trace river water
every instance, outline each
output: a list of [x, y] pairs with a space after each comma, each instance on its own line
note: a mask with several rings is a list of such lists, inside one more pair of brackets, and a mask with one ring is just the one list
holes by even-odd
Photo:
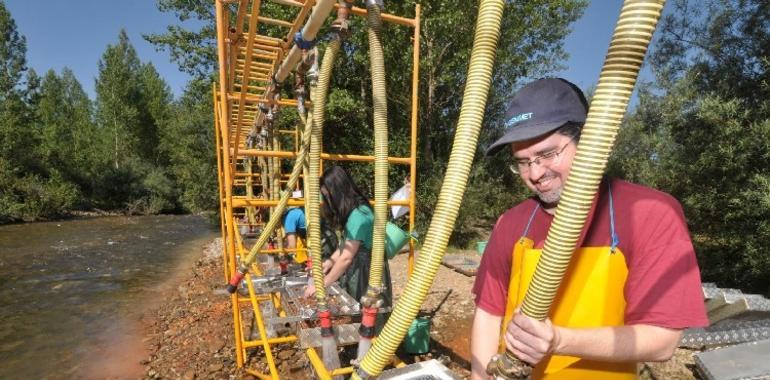
[[53, 222], [0, 226], [0, 378], [134, 378], [141, 374], [140, 360], [147, 356], [142, 343], [141, 314], [148, 306], [162, 301], [165, 292], [174, 290], [161, 286], [179, 272], [189, 272], [189, 265], [200, 257], [203, 245], [217, 236], [217, 231], [204, 218], [196, 216], [147, 216], [143, 217], [105, 217]]

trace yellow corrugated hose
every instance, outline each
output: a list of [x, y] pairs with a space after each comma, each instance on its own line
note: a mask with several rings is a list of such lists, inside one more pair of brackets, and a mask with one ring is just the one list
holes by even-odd
[[460, 117], [446, 174], [443, 182], [435, 212], [414, 270], [406, 286], [404, 294], [396, 305], [388, 322], [372, 347], [361, 362], [358, 370], [353, 374], [353, 378], [366, 378], [379, 375], [397, 349], [425, 299], [441, 262], [457, 216], [469, 175], [471, 165], [474, 157], [490, 85], [505, 0], [481, 0], [467, 82], [464, 92]]
[[[573, 163], [551, 226], [548, 232], [544, 248], [521, 308], [525, 315], [541, 320], [546, 318], [568, 265], [603, 175], [609, 155], [635, 85], [639, 70], [666, 0], [625, 0], [600, 76], [598, 86], [594, 95]], [[489, 365], [491, 370], [501, 378], [517, 378], [524, 375], [510, 372], [511, 363], [498, 362], [513, 359], [511, 354], [507, 352]], [[503, 371], [495, 370], [500, 367]]]
[[313, 283], [316, 291], [315, 296], [320, 310], [326, 307], [326, 292], [324, 284], [324, 276], [322, 268], [321, 246], [319, 181], [320, 173], [320, 161], [322, 146], [322, 129], [325, 122], [325, 108], [334, 62], [341, 46], [340, 36], [334, 35], [324, 54], [319, 75], [317, 88], [313, 93], [311, 98], [313, 105], [311, 137], [309, 160], [309, 171], [306, 180], [308, 192], [306, 202], [308, 214], [308, 247], [310, 251], [313, 265], [312, 269]]
[[382, 285], [382, 277], [384, 261], [385, 229], [387, 217], [388, 183], [388, 147], [387, 98], [384, 60], [381, 39], [382, 24], [380, 7], [370, 1], [367, 6], [368, 35], [370, 55], [370, 65], [372, 85], [374, 136], [374, 151], [375, 155], [374, 172], [375, 177], [374, 196], [375, 201], [374, 210], [375, 215], [373, 232], [368, 295], [375, 301], [380, 292]]

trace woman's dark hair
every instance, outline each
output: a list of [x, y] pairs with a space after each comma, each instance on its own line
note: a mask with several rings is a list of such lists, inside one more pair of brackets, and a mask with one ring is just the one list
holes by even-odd
[[320, 180], [320, 186], [327, 190], [328, 196], [324, 195], [323, 210], [325, 216], [330, 225], [336, 228], [340, 229], [344, 227], [351, 212], [361, 205], [365, 205], [371, 208], [368, 201], [368, 197], [364, 196], [346, 170], [338, 166], [334, 166], [325, 170]]

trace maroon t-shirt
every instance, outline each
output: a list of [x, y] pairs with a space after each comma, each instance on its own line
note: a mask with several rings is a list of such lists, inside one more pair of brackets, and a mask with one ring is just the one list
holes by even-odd
[[[626, 303], [625, 324], [646, 324], [670, 328], [702, 327], [708, 325], [700, 279], [700, 273], [681, 206], [673, 197], [662, 192], [616, 179], [611, 179], [616, 234], [619, 239], [618, 247], [623, 253], [629, 270], [624, 292]], [[513, 245], [521, 237], [537, 203], [536, 199], [529, 199], [505, 212], [498, 220], [491, 235], [481, 262], [473, 289], [478, 307], [491, 314], [501, 316], [505, 310], [510, 273]], [[588, 228], [583, 230], [578, 245], [584, 247], [608, 247], [611, 243], [608, 187], [606, 178], [602, 183], [598, 197], [594, 202], [588, 217]], [[535, 212], [527, 237], [534, 241], [536, 248], [542, 248], [553, 217], [541, 208]]]

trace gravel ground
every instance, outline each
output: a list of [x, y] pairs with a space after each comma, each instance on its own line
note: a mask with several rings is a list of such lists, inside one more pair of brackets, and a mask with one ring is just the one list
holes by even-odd
[[[149, 379], [228, 379], [248, 379], [253, 377], [244, 371], [236, 368], [230, 299], [221, 290], [225, 281], [221, 264], [221, 240], [217, 239], [205, 248], [201, 258], [187, 269], [190, 274], [178, 276], [175, 284], [168, 285], [170, 291], [167, 299], [148, 309], [142, 317], [146, 335], [143, 340], [151, 355], [141, 363], [145, 366], [144, 378]], [[400, 350], [396, 354], [407, 363], [435, 358], [443, 359], [451, 370], [462, 377], [468, 377], [470, 368], [469, 337], [474, 306], [471, 290], [474, 278], [456, 272], [441, 265], [419, 314], [431, 317], [430, 352], [423, 355], [408, 355]], [[692, 379], [692, 351], [679, 350], [670, 362], [645, 365], [642, 379]], [[274, 346], [274, 354], [279, 372], [285, 379], [308, 379], [312, 375], [304, 353], [287, 344]], [[394, 296], [399, 297], [406, 285], [407, 254], [401, 254], [389, 261], [393, 282]], [[267, 370], [261, 349], [253, 349], [245, 360], [248, 368]], [[452, 253], [473, 256], [473, 250]]]

